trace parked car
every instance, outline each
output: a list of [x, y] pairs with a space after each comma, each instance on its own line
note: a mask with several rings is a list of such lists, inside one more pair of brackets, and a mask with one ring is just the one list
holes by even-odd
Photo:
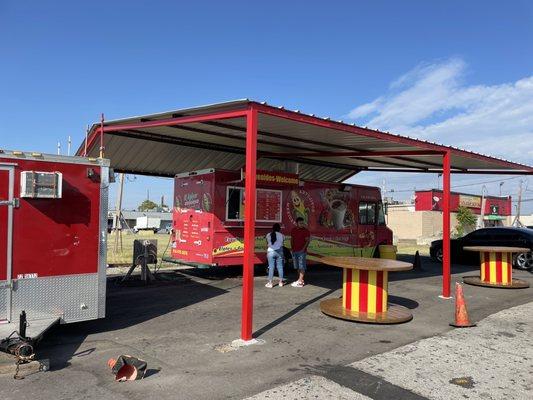
[[173, 224], [169, 223], [167, 224], [166, 224], [162, 227], [160, 229], [154, 230], [154, 233], [161, 234], [170, 234], [172, 231], [172, 225]]
[[[530, 248], [533, 252], [533, 230], [526, 228], [502, 227], [493, 227], [476, 230], [464, 236], [464, 237], [451, 240], [451, 261], [456, 263], [478, 265], [479, 263], [479, 253], [462, 250], [464, 246], [500, 246], [521, 247]], [[531, 252], [515, 254], [513, 258], [513, 266], [519, 269], [529, 269], [533, 268], [533, 253]], [[430, 250], [430, 254], [433, 259], [438, 261], [442, 261], [442, 240], [436, 240], [431, 243]]]

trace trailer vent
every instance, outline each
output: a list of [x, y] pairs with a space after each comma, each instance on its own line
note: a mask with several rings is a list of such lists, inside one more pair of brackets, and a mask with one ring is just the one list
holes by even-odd
[[53, 199], [62, 197], [62, 174], [59, 172], [49, 172], [27, 171], [23, 171], [21, 174], [21, 197], [26, 198], [44, 198]]

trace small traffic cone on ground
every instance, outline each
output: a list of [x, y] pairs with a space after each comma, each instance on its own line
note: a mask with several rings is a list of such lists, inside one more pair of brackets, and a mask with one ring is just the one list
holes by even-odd
[[456, 298], [455, 303], [455, 319], [454, 323], [450, 323], [450, 325], [455, 327], [462, 328], [472, 327], [476, 325], [475, 323], [471, 323], [469, 319], [465, 301], [464, 298], [462, 286], [460, 283], [456, 283], [455, 298]]
[[413, 264], [413, 270], [416, 271], [423, 271], [419, 251], [416, 251]]
[[145, 361], [129, 355], [121, 355], [116, 359], [112, 358], [108, 360], [107, 364], [111, 371], [115, 376], [115, 380], [119, 382], [143, 379], [146, 371], [147, 365]]

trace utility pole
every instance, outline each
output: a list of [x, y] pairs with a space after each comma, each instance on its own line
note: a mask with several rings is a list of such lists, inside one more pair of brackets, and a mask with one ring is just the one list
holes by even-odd
[[71, 146], [71, 137], [69, 134], [67, 144], [67, 155], [70, 156]]
[[484, 227], [484, 219], [486, 202], [485, 193], [486, 189], [485, 185], [483, 185], [481, 191], [481, 197], [482, 195], [481, 204], [480, 215], [477, 220], [476, 229], [479, 229]]
[[523, 180], [519, 180], [519, 185], [518, 202], [516, 208], [517, 208], [516, 215], [513, 221], [512, 226], [517, 227], [523, 227], [523, 225], [520, 220], [521, 207], [522, 195], [522, 188]]
[[119, 186], [117, 192], [117, 197], [115, 210], [114, 223], [115, 240], [114, 245], [114, 253], [116, 254], [120, 251], [121, 254], [122, 250], [122, 225], [121, 227], [122, 221], [122, 203], [124, 180], [124, 173], [119, 173]]
[[85, 134], [84, 151], [84, 157], [88, 157], [87, 156], [88, 134], [90, 130], [90, 125], [87, 125], [87, 128]]
[[57, 155], [61, 155], [61, 144], [58, 140], [57, 145]]

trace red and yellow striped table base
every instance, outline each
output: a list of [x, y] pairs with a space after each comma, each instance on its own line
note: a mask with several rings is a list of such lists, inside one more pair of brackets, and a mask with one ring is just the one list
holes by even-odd
[[496, 247], [474, 246], [472, 247], [465, 247], [464, 250], [471, 251], [480, 251], [480, 276], [463, 277], [463, 281], [468, 284], [487, 287], [508, 288], [525, 288], [530, 287], [528, 283], [524, 281], [512, 278], [513, 252], [530, 251], [527, 249], [518, 248]]
[[[407, 308], [396, 305], [388, 304], [388, 273], [392, 265], [389, 261], [382, 263], [377, 259], [362, 259], [351, 257], [354, 264], [343, 269], [343, 294], [341, 299], [329, 299], [321, 302], [320, 306], [322, 313], [338, 318], [361, 322], [383, 324], [390, 324], [406, 322], [412, 319], [412, 315]], [[342, 267], [346, 266], [346, 257], [328, 257], [324, 262], [330, 265]], [[403, 270], [412, 268], [412, 265], [395, 261]], [[369, 262], [361, 260], [373, 260], [370, 265], [371, 269], [363, 269]]]
[[386, 312], [388, 296], [387, 290], [388, 282], [388, 271], [374, 271], [351, 269], [343, 269], [343, 307], [348, 310], [353, 311], [373, 314]]

